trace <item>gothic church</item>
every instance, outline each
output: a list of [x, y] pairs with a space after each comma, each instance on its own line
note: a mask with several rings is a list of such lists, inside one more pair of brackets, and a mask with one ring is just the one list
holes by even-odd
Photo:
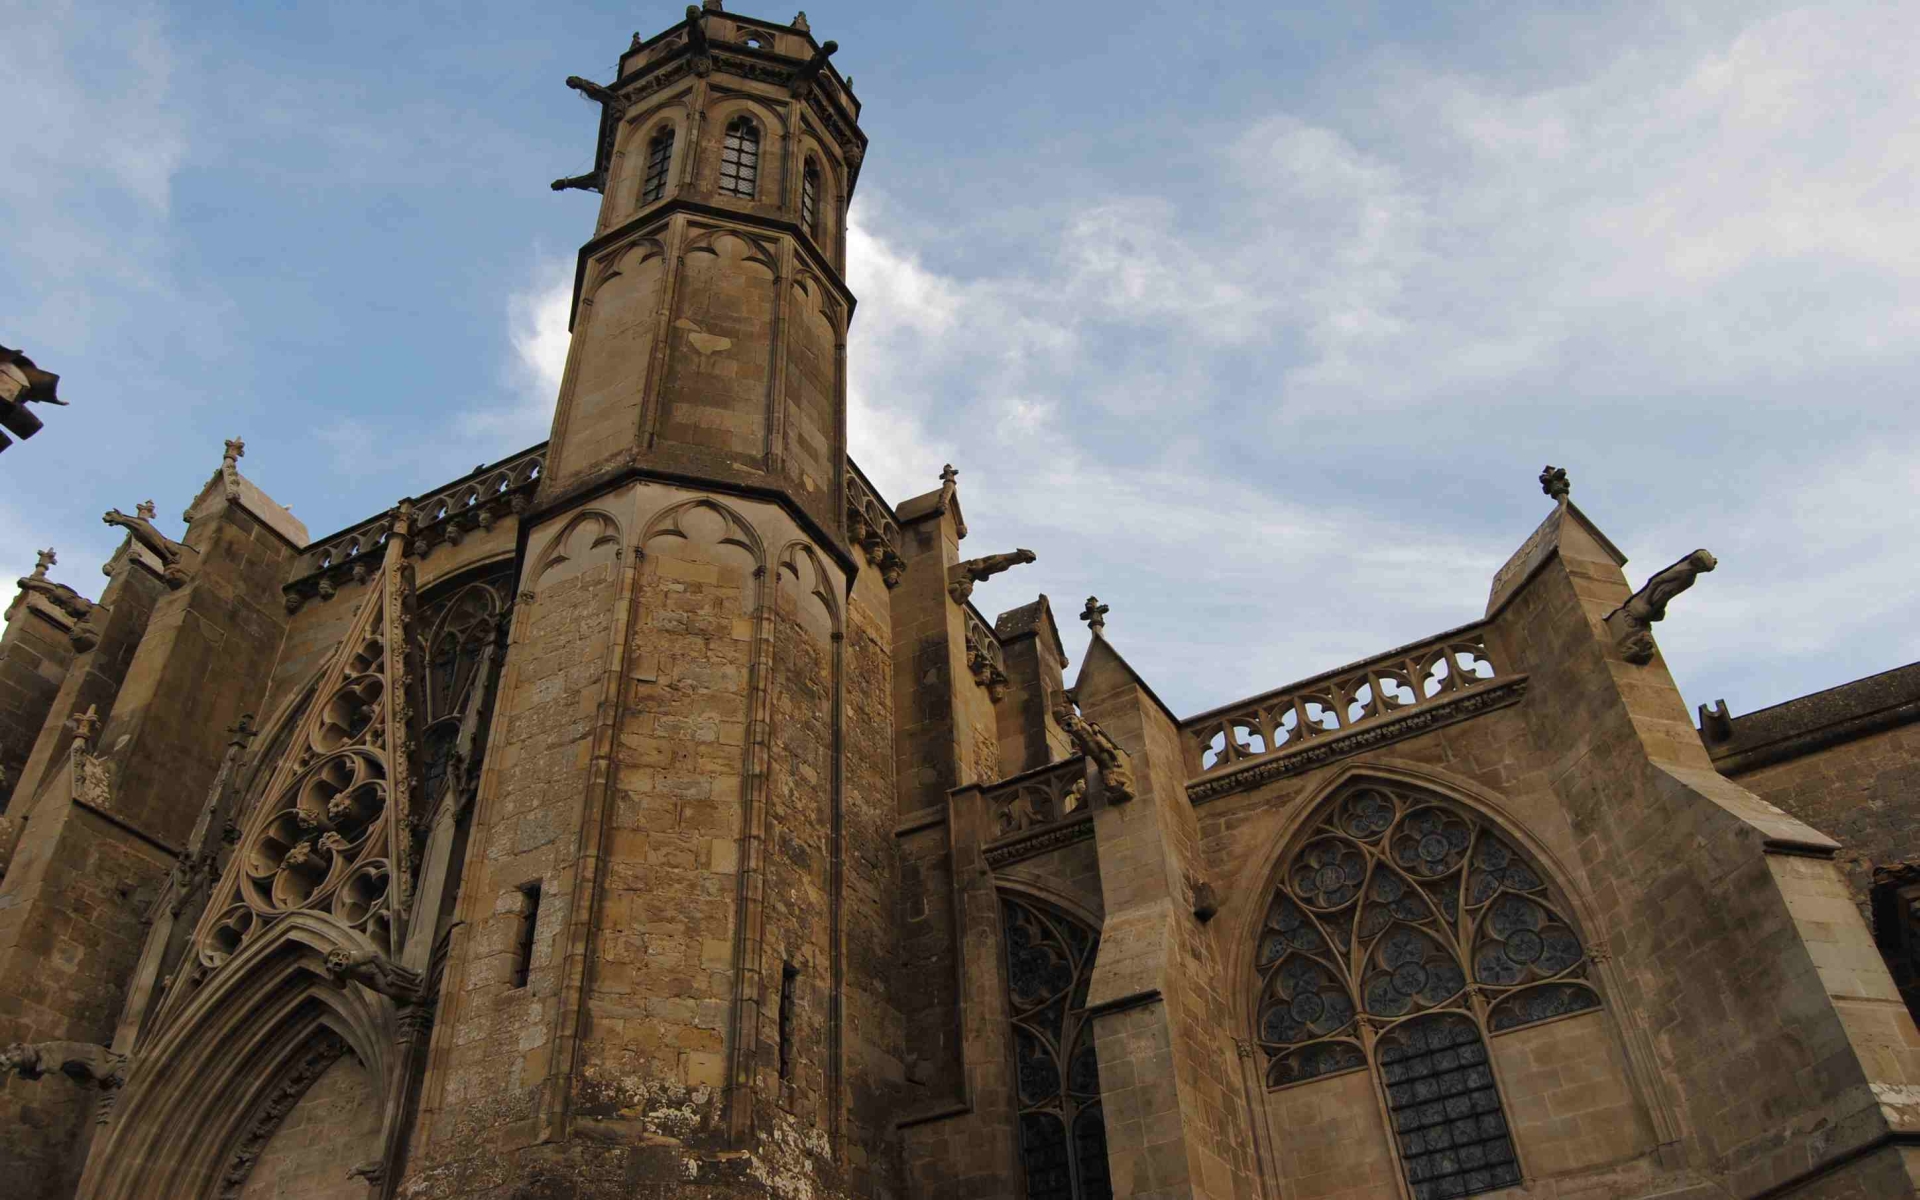
[[1121, 623], [1090, 598], [1091, 647], [1071, 678], [1047, 597], [989, 619], [970, 603], [975, 583], [1033, 556], [971, 552], [956, 471], [914, 497], [883, 498], [847, 457], [845, 217], [866, 150], [858, 100], [807, 26], [731, 14], [711, 0], [625, 52], [613, 82], [567, 81], [600, 105], [592, 171], [557, 183], [604, 197], [578, 261], [570, 351], [549, 440], [316, 539], [226, 452], [173, 537], [151, 503], [105, 516], [126, 533], [97, 600], [55, 580], [50, 552], [22, 583], [0, 640], [0, 1066], [0, 1191], [17, 1200], [601, 1200], [616, 1197], [817, 1200], [1432, 1200], [1443, 1197], [1869, 1200], [1920, 1195], [1920, 1037], [1911, 1014], [1920, 866], [1906, 861], [1920, 765], [1920, 666], [1748, 714], [1686, 713], [1652, 628], [1715, 561], [1683, 545], [1636, 590], [1622, 556], [1549, 468], [1543, 517], [1457, 629], [1191, 716], [1173, 714], [1123, 656]]

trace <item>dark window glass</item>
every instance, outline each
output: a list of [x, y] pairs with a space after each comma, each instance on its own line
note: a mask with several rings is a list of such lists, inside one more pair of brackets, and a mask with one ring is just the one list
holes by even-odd
[[1020, 1144], [1028, 1200], [1108, 1200], [1112, 1197], [1091, 1020], [1084, 1011], [1099, 935], [1055, 910], [1008, 897], [1001, 898], [1013, 1032], [1015, 1092], [1020, 1114]]
[[802, 224], [809, 233], [817, 236], [819, 231], [816, 218], [817, 214], [817, 197], [819, 181], [819, 172], [816, 164], [809, 159], [803, 172], [801, 198]]
[[649, 144], [642, 188], [641, 203], [646, 204], [661, 199], [665, 194], [674, 141], [674, 131], [671, 127], [660, 130]]
[[757, 125], [748, 117], [735, 117], [726, 128], [720, 165], [719, 190], [723, 193], [752, 199], [756, 193], [759, 135]]
[[1413, 1200], [1430, 1200], [1473, 1195], [1522, 1182], [1481, 1036], [1473, 1020], [1462, 1013], [1439, 1013], [1396, 1025], [1380, 1037], [1377, 1053], [1392, 1125]]

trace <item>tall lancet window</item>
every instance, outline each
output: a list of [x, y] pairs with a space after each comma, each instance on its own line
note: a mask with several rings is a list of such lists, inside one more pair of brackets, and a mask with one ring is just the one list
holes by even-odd
[[1391, 1124], [1390, 1139], [1414, 1200], [1469, 1196], [1520, 1183], [1522, 1177], [1488, 1050], [1488, 1038], [1519, 1027], [1600, 1007], [1590, 958], [1541, 871], [1513, 841], [1465, 807], [1409, 789], [1368, 784], [1343, 793], [1323, 809], [1285, 865], [1269, 906], [1257, 953], [1256, 1038], [1266, 1057], [1268, 1088], [1288, 1087], [1346, 1072], [1369, 1070], [1381, 1089]]
[[802, 224], [809, 234], [817, 237], [819, 233], [817, 214], [819, 183], [819, 170], [816, 162], [809, 158], [803, 171], [801, 193], [801, 208]]
[[1076, 920], [1035, 903], [1003, 895], [1002, 908], [1021, 1152], [1028, 1200], [1110, 1200], [1111, 1190], [1092, 1021], [1085, 1011], [1098, 935]]
[[756, 193], [759, 140], [760, 134], [757, 126], [749, 117], [741, 116], [733, 119], [726, 128], [720, 165], [719, 190], [723, 193], [751, 199]]
[[661, 199], [665, 194], [675, 135], [674, 129], [670, 126], [659, 130], [649, 143], [642, 185], [641, 204], [649, 204]]

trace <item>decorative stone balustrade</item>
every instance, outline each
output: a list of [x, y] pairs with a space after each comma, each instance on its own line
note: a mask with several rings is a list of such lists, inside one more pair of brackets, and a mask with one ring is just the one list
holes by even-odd
[[1076, 756], [1030, 770], [995, 784], [983, 792], [990, 840], [984, 854], [990, 866], [997, 867], [1093, 836], [1091, 818], [1087, 805], [1086, 757]]
[[[1200, 800], [1287, 773], [1402, 735], [1433, 727], [1441, 718], [1456, 719], [1518, 698], [1526, 676], [1502, 675], [1488, 656], [1481, 625], [1476, 623], [1295, 684], [1193, 717], [1182, 723], [1198, 754], [1200, 777], [1187, 785], [1190, 798]], [[1308, 746], [1324, 746], [1323, 752], [1307, 754]], [[1427, 719], [1413, 720], [1416, 710]]]
[[[472, 530], [490, 528], [496, 520], [523, 511], [529, 504], [544, 466], [545, 442], [434, 490], [415, 503], [412, 555], [424, 558], [443, 543], [457, 544]], [[391, 512], [385, 512], [313, 544], [301, 557], [298, 575], [283, 587], [290, 611], [312, 597], [330, 598], [344, 582], [362, 579], [378, 566], [391, 525]]]
[[849, 460], [846, 494], [848, 539], [863, 552], [868, 563], [881, 571], [886, 587], [898, 586], [905, 563], [900, 553], [901, 529], [890, 507], [879, 496], [855, 464]]

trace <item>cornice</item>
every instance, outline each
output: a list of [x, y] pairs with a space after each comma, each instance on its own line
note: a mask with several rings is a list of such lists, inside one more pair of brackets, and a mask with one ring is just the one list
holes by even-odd
[[983, 848], [983, 856], [989, 867], [998, 868], [1094, 838], [1093, 814], [1089, 811], [990, 843]]

